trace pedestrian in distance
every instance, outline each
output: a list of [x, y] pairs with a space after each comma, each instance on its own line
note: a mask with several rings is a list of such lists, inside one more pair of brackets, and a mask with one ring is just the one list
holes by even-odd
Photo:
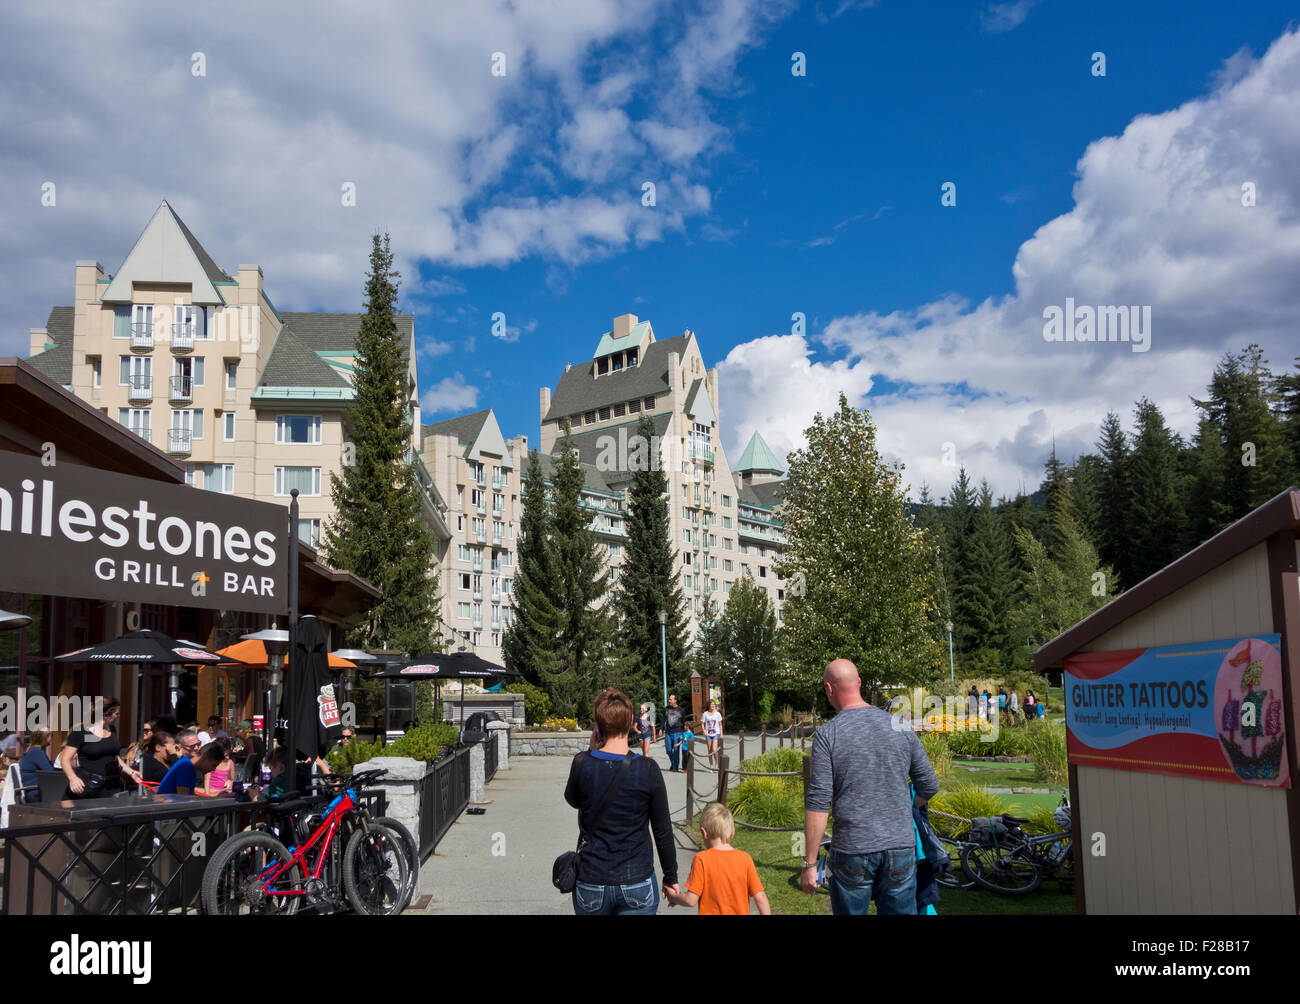
[[663, 734], [665, 738], [665, 745], [669, 760], [669, 772], [677, 772], [679, 768], [679, 759], [682, 742], [682, 737], [685, 730], [685, 716], [684, 709], [678, 707], [676, 695], [669, 695], [663, 723]]
[[698, 907], [699, 915], [749, 915], [751, 899], [760, 915], [770, 915], [771, 909], [751, 856], [731, 846], [735, 828], [734, 820], [729, 810], [722, 803], [714, 802], [705, 807], [700, 818], [701, 833], [707, 848], [696, 854], [683, 892], [667, 892], [666, 897], [671, 906]]
[[1018, 720], [1019, 714], [1019, 699], [1016, 691], [1012, 689], [1008, 697], [1007, 707], [1009, 720], [1013, 724]]
[[979, 693], [975, 685], [972, 684], [967, 696], [968, 714], [968, 718], [974, 718], [978, 716]]
[[717, 701], [709, 700], [708, 709], [702, 716], [702, 720], [710, 767], [716, 766], [716, 758], [722, 730], [723, 716], [718, 710]]
[[654, 736], [653, 720], [649, 710], [651, 706], [647, 703], [641, 703], [640, 708], [640, 714], [637, 720], [637, 737], [643, 757], [650, 757], [650, 744]]
[[866, 915], [873, 898], [879, 915], [916, 913], [916, 836], [911, 808], [924, 806], [939, 790], [939, 782], [915, 732], [895, 729], [891, 716], [862, 699], [859, 672], [849, 659], [837, 659], [828, 664], [823, 675], [826, 695], [837, 714], [814, 733], [811, 778], [805, 797], [805, 850], [801, 886], [806, 894], [817, 892], [817, 855], [833, 805], [835, 820], [827, 871], [833, 913]]

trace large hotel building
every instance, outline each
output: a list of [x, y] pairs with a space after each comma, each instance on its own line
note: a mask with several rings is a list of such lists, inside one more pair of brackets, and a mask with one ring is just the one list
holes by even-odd
[[[31, 329], [32, 366], [185, 465], [186, 480], [196, 487], [284, 504], [298, 487], [304, 542], [314, 546], [332, 514], [330, 479], [348, 459], [343, 422], [354, 395], [351, 378], [360, 314], [279, 311], [267, 295], [260, 266], [245, 263], [228, 273], [219, 266], [164, 201], [113, 276], [96, 261], [76, 262], [73, 305], [53, 307], [44, 328]], [[585, 472], [584, 500], [615, 580], [622, 567], [628, 499], [635, 464], [657, 456], [668, 476], [670, 521], [692, 639], [708, 599], [721, 608], [738, 577], [749, 573], [781, 610], [786, 593], [772, 566], [785, 544], [778, 515], [783, 467], [756, 432], [733, 467], [720, 445], [717, 373], [706, 365], [693, 331], [658, 341], [649, 322], [629, 314], [616, 317], [589, 361], [567, 367], [554, 390], [541, 388], [538, 452], [549, 477], [566, 417]], [[499, 660], [502, 634], [510, 619], [522, 486], [530, 446], [524, 434], [506, 440], [491, 409], [431, 424], [421, 423], [413, 316], [396, 317], [407, 357], [413, 428], [411, 458], [422, 491], [424, 521], [436, 540], [443, 631], [454, 632], [488, 660]], [[642, 417], [651, 418], [658, 442], [638, 448], [635, 432]]]

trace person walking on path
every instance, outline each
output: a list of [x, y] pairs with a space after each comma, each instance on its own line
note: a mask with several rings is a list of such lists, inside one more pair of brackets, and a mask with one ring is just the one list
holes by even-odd
[[684, 709], [678, 707], [676, 695], [669, 695], [668, 700], [668, 706], [665, 711], [663, 726], [663, 734], [665, 738], [665, 745], [670, 764], [669, 768], [670, 772], [679, 772], [679, 757], [685, 725], [685, 718]]
[[577, 879], [572, 895], [575, 915], [653, 915], [657, 910], [661, 890], [655, 879], [651, 830], [663, 874], [663, 894], [678, 893], [677, 862], [666, 789], [659, 766], [653, 760], [629, 753], [628, 735], [633, 723], [632, 703], [621, 691], [605, 690], [595, 700], [594, 717], [605, 740], [601, 748], [574, 756], [565, 793], [565, 802], [579, 810], [579, 822], [609, 797], [609, 804], [602, 809], [596, 830], [584, 834], [586, 840], [579, 856]]
[[979, 694], [976, 687], [973, 683], [968, 693], [968, 718], [976, 718], [978, 714]]
[[640, 706], [640, 714], [637, 720], [637, 739], [640, 745], [642, 756], [650, 757], [650, 744], [654, 736], [654, 729], [652, 716], [650, 712], [651, 705], [643, 702]]
[[707, 848], [695, 854], [684, 893], [665, 892], [670, 906], [677, 905], [698, 909], [700, 915], [748, 915], [751, 898], [761, 915], [771, 915], [770, 905], [750, 855], [731, 846], [735, 829], [733, 816], [723, 804], [715, 802], [705, 807], [700, 818], [701, 833]]
[[710, 767], [716, 766], [716, 758], [722, 730], [723, 716], [718, 710], [716, 701], [710, 700], [707, 711], [702, 715], [702, 719]]
[[1017, 693], [1013, 688], [1010, 693], [1008, 699], [1007, 708], [1009, 719], [1011, 724], [1015, 724], [1018, 718], [1019, 712], [1019, 701]]
[[[813, 739], [811, 780], [805, 796], [805, 850], [801, 883], [804, 893], [816, 893], [817, 855], [833, 804], [835, 819], [827, 871], [833, 912], [837, 915], [866, 914], [873, 897], [879, 914], [916, 914], [916, 840], [911, 806], [924, 806], [939, 790], [938, 779], [914, 731], [895, 729], [890, 715], [862, 700], [860, 676], [855, 665], [845, 658], [828, 663], [823, 678], [828, 701], [838, 712], [830, 722], [818, 728]], [[912, 796], [909, 779], [917, 794]]]

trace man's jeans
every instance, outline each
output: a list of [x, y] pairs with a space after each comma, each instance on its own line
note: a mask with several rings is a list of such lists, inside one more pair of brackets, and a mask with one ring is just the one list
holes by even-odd
[[665, 738], [665, 744], [670, 763], [670, 769], [676, 772], [679, 768], [679, 756], [683, 738], [683, 733], [679, 732], [668, 733]]
[[580, 882], [576, 883], [572, 896], [575, 915], [654, 915], [657, 911], [660, 895], [656, 878], [653, 873], [647, 880], [629, 885], [596, 885]]
[[876, 900], [878, 915], [916, 914], [916, 864], [914, 848], [899, 848], [868, 854], [850, 855], [831, 850], [828, 882], [834, 915], [866, 915], [872, 898]]

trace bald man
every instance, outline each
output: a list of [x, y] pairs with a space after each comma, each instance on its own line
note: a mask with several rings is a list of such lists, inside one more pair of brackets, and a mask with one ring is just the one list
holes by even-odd
[[[811, 781], [805, 796], [805, 853], [801, 883], [804, 893], [816, 892], [816, 858], [833, 804], [836, 818], [827, 871], [834, 915], [866, 914], [874, 897], [878, 914], [916, 914], [916, 867], [912, 804], [923, 805], [939, 791], [938, 779], [914, 731], [895, 728], [890, 715], [862, 700], [858, 669], [849, 659], [836, 659], [825, 667], [824, 684], [829, 702], [838, 712], [830, 722], [818, 728], [813, 740]], [[909, 788], [909, 778], [916, 790], [915, 800]]]

